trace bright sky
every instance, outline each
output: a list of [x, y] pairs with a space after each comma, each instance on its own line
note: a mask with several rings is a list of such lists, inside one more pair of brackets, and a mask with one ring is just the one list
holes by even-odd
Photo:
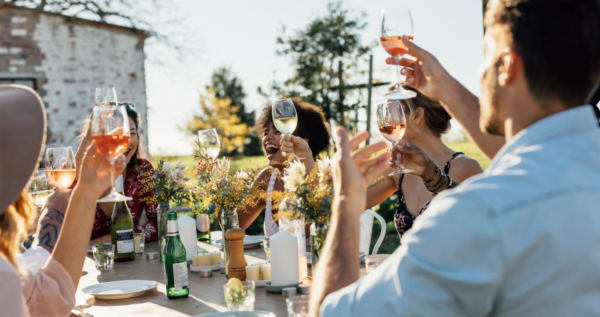
[[[183, 65], [164, 67], [146, 63], [149, 139], [150, 153], [155, 154], [185, 155], [193, 153], [193, 137], [179, 130], [194, 113], [198, 111], [199, 95], [204, 92], [214, 68], [228, 65], [241, 80], [248, 95], [244, 103], [251, 109], [260, 109], [266, 100], [255, 92], [258, 86], [265, 86], [275, 78], [286, 79], [292, 72], [291, 59], [275, 55], [277, 47], [275, 41], [281, 26], [286, 25], [288, 35], [298, 29], [303, 28], [313, 19], [326, 13], [326, 1], [320, 0], [286, 1], [264, 0], [236, 0], [214, 1], [176, 0], [172, 4], [188, 15], [188, 19], [180, 23], [192, 33], [187, 40], [193, 51], [194, 59]], [[357, 14], [365, 11], [367, 27], [361, 36], [363, 43], [378, 41], [382, 8], [389, 12], [396, 7], [407, 7], [411, 9], [414, 23], [415, 43], [435, 54], [448, 71], [476, 95], [481, 95], [478, 73], [483, 57], [481, 41], [483, 35], [481, 0], [394, 0], [374, 0], [368, 1], [346, 0], [343, 5]], [[389, 81], [395, 81], [394, 69], [384, 63], [387, 53], [378, 45], [372, 51], [374, 58], [374, 78]], [[385, 86], [373, 90], [373, 104], [382, 103]], [[355, 82], [367, 80], [359, 78]]]

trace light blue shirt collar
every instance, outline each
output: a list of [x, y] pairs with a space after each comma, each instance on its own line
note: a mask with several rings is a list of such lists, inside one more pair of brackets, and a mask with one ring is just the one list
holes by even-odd
[[563, 135], [594, 129], [599, 129], [598, 122], [594, 112], [590, 107], [592, 105], [581, 105], [565, 110], [541, 119], [535, 122], [519, 132], [501, 148], [497, 154], [495, 155], [486, 172], [493, 170], [493, 169], [503, 155], [519, 147], [537, 143]]

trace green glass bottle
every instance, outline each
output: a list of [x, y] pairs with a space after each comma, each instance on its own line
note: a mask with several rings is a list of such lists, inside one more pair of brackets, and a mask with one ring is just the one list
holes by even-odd
[[[111, 229], [111, 242], [114, 246], [115, 255], [114, 256], [114, 261], [118, 262], [127, 261], [131, 261], [135, 259], [134, 239], [133, 220], [129, 209], [126, 202], [116, 202], [114, 206], [110, 221]], [[121, 174], [115, 181], [116, 190], [124, 195], [123, 176]]]
[[167, 298], [172, 299], [187, 297], [189, 295], [188, 280], [188, 273], [186, 251], [184, 246], [180, 239], [177, 221], [177, 213], [173, 211], [169, 211], [167, 217], [167, 235], [165, 243], [164, 256], [164, 263], [166, 280]]

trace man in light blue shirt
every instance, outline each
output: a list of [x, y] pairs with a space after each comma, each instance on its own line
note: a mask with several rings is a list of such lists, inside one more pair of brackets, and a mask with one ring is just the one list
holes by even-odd
[[[402, 240], [402, 246], [374, 272], [358, 280], [358, 218], [366, 203], [366, 187], [381, 169], [382, 156], [369, 158], [379, 144], [350, 153], [365, 138], [364, 133], [349, 141], [344, 130], [338, 131], [338, 148], [333, 165], [335, 194], [330, 231], [315, 277], [311, 297], [311, 313], [326, 316], [600, 316], [600, 128], [591, 106], [583, 105], [596, 87], [600, 73], [600, 6], [596, 0], [492, 0], [486, 13], [485, 58], [482, 77], [481, 113], [473, 107], [472, 100], [464, 88], [449, 76], [433, 56], [404, 38], [409, 53], [418, 59], [407, 72], [408, 82], [442, 102], [453, 114], [461, 111], [460, 118], [478, 117], [485, 135], [464, 124], [471, 136], [486, 153], [495, 155], [485, 174], [471, 178], [456, 188], [439, 194]], [[399, 148], [405, 166], [412, 169], [426, 182], [432, 178], [435, 167], [420, 150], [404, 142]], [[553, 45], [565, 47], [574, 60], [561, 62]], [[501, 143], [493, 135], [503, 135], [507, 143], [500, 148]]]

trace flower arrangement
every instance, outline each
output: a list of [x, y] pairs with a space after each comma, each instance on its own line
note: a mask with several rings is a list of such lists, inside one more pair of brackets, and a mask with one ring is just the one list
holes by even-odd
[[214, 213], [210, 216], [215, 217], [220, 210], [229, 211], [244, 206], [256, 206], [259, 200], [264, 194], [257, 190], [253, 190], [253, 183], [256, 175], [256, 171], [238, 171], [235, 173], [230, 173], [230, 163], [229, 159], [225, 158], [211, 162], [201, 158], [196, 167], [197, 185], [195, 192], [196, 196], [201, 198], [200, 204], [204, 209], [208, 209], [213, 203], [216, 207]]
[[194, 199], [194, 193], [188, 182], [190, 179], [185, 176], [185, 169], [188, 167], [179, 162], [175, 165], [171, 165], [170, 163], [163, 160], [160, 160], [149, 179], [145, 178], [142, 190], [147, 191], [154, 190], [155, 194], [146, 199], [148, 203], [153, 203], [151, 202], [162, 204], [174, 201], [180, 204], [186, 203]]
[[329, 158], [316, 160], [316, 166], [310, 173], [306, 173], [304, 165], [298, 161], [294, 161], [290, 162], [290, 166], [282, 178], [285, 183], [285, 187], [287, 191], [286, 195], [291, 202], [285, 212], [280, 211], [279, 217], [293, 218], [304, 217], [309, 221], [319, 224], [325, 224], [329, 221], [331, 214], [331, 204], [333, 196], [333, 190], [331, 178], [331, 163]]

